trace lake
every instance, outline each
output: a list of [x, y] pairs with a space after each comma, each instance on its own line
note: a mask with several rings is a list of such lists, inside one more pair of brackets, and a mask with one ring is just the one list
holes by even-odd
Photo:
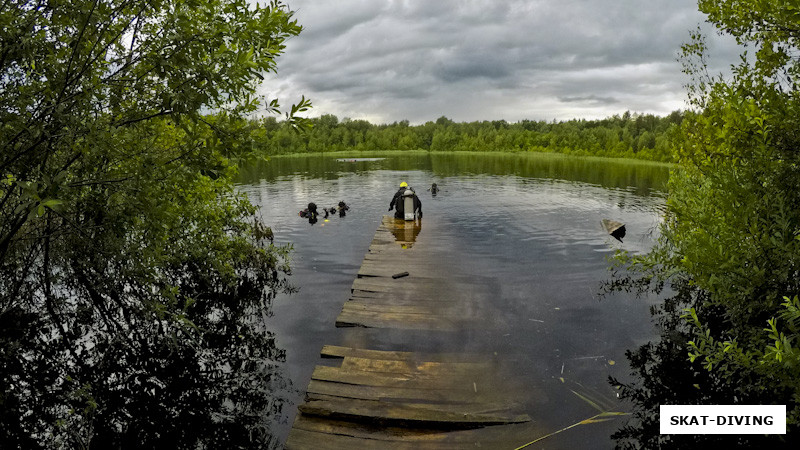
[[[669, 167], [656, 164], [544, 154], [394, 153], [356, 157], [319, 155], [277, 158], [243, 171], [238, 189], [259, 206], [262, 220], [273, 229], [276, 242], [293, 245], [291, 282], [300, 291], [276, 298], [268, 325], [275, 333], [278, 346], [286, 350], [285, 372], [292, 386], [286, 394], [292, 404], [284, 412], [284, 421], [275, 425], [281, 439], [287, 435], [323, 345], [357, 345], [380, 350], [463, 352], [493, 355], [504, 368], [502, 383], [518, 391], [521, 409], [533, 418], [533, 425], [508, 438], [510, 444], [521, 445], [595, 415], [599, 410], [627, 411], [607, 381], [610, 375], [623, 380], [630, 378], [625, 351], [656, 337], [648, 309], [655, 300], [617, 294], [599, 297], [600, 284], [609, 278], [609, 259], [617, 249], [640, 253], [652, 247], [664, 209]], [[379, 223], [401, 181], [406, 181], [419, 194], [424, 214], [421, 230], [414, 243], [415, 251], [424, 251], [454, 274], [478, 280], [492, 293], [485, 325], [455, 332], [426, 332], [361, 328], [336, 328], [334, 324]], [[613, 448], [610, 435], [625, 419], [577, 426], [527, 448]], [[334, 206], [341, 200], [351, 206], [345, 217], [333, 216], [313, 224], [297, 215], [311, 201], [320, 208]], [[626, 223], [627, 234], [622, 243], [610, 237], [600, 225], [603, 218]], [[435, 181], [441, 190], [434, 196], [427, 190]]]

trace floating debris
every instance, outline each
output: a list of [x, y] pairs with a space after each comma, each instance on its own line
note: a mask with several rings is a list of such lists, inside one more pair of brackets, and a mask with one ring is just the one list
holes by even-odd
[[613, 237], [621, 242], [625, 236], [626, 232], [625, 224], [620, 222], [607, 219], [602, 219], [601, 223], [605, 230]]

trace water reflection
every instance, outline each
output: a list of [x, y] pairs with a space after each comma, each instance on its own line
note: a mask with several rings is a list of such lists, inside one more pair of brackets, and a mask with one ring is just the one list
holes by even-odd
[[403, 248], [411, 248], [416, 241], [417, 237], [421, 231], [422, 225], [422, 218], [417, 218], [416, 220], [410, 221], [394, 218], [394, 226], [391, 231], [394, 236], [397, 243]]
[[[628, 373], [623, 352], [652, 338], [654, 332], [649, 320], [649, 298], [639, 300], [620, 293], [597, 301], [598, 285], [607, 278], [608, 256], [618, 247], [635, 253], [649, 250], [664, 204], [663, 192], [670, 170], [663, 166], [542, 156], [450, 155], [419, 154], [343, 164], [330, 157], [273, 158], [260, 174], [257, 168], [243, 172], [241, 188], [261, 209], [261, 215], [274, 228], [276, 241], [294, 245], [293, 283], [301, 288], [297, 295], [275, 299], [275, 320], [269, 322], [279, 346], [287, 350], [287, 368], [298, 389], [306, 387], [323, 345], [357, 345], [378, 350], [481, 353], [493, 355], [512, 377], [502, 380], [517, 391], [519, 401], [538, 426], [553, 431], [596, 414], [583, 397], [617, 402], [616, 392], [606, 381], [609, 374], [624, 380]], [[425, 331], [409, 335], [391, 330], [363, 328], [337, 329], [333, 327], [386, 208], [385, 192], [394, 192], [400, 178], [415, 186], [430, 186], [435, 179], [439, 192], [425, 201], [426, 233], [421, 233], [421, 221], [406, 223], [390, 237], [399, 245], [414, 245], [409, 251], [430, 253], [430, 267], [446, 270], [452, 280], [468, 280], [482, 289], [466, 289], [457, 297], [465, 302], [488, 301], [485, 325], [452, 333]], [[619, 424], [580, 426], [578, 431], [560, 434], [545, 441], [553, 448], [612, 448], [609, 436]], [[343, 198], [352, 208], [344, 218], [313, 227], [297, 220], [295, 207], [313, 201], [329, 204]], [[627, 225], [625, 243], [615, 240], [601, 225], [601, 219], [611, 217]], [[285, 438], [292, 421], [291, 412], [283, 431]], [[524, 436], [519, 446], [538, 436]]]
[[[405, 153], [388, 158], [356, 158], [352, 163], [321, 155], [310, 155], [299, 158], [291, 156], [274, 157], [267, 162], [242, 170], [241, 176], [244, 183], [251, 183], [262, 179], [273, 181], [278, 177], [292, 174], [304, 177], [320, 177], [327, 180], [337, 180], [342, 173], [361, 174], [376, 170], [400, 171], [419, 170], [428, 172], [437, 178], [458, 177], [477, 174], [482, 175], [517, 176], [533, 179], [555, 179], [593, 184], [608, 188], [630, 189], [637, 195], [648, 196], [664, 191], [669, 175], [669, 166], [662, 164], [598, 158], [574, 158], [556, 154], [529, 153], [509, 154], [477, 153], [463, 152], [451, 153], [436, 152], [432, 153]], [[430, 185], [428, 181], [421, 186]]]

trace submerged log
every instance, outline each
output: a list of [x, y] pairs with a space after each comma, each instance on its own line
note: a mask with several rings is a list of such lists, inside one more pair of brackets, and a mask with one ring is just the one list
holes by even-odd
[[602, 219], [601, 223], [605, 230], [613, 237], [621, 242], [625, 236], [626, 232], [625, 224], [620, 222], [607, 219]]

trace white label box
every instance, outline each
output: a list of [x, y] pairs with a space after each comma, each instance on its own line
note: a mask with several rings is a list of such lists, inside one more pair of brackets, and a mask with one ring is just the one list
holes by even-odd
[[660, 405], [660, 434], [786, 434], [786, 405]]

